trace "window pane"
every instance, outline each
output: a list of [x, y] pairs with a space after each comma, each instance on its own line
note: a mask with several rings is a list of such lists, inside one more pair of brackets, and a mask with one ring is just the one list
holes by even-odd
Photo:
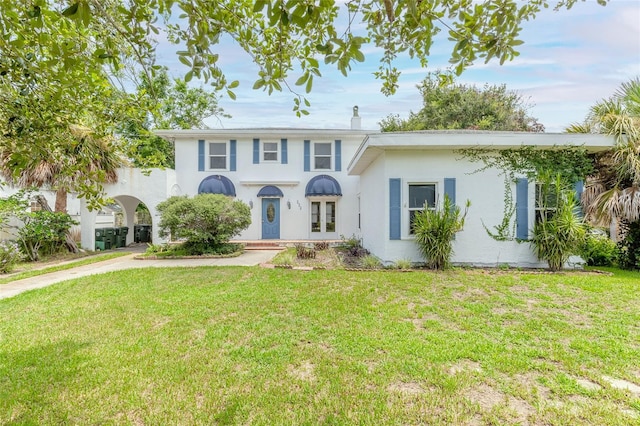
[[209, 146], [210, 151], [210, 155], [226, 155], [226, 143], [210, 143]]
[[314, 146], [314, 151], [315, 155], [321, 155], [330, 156], [331, 154], [331, 143], [315, 143]]
[[278, 144], [276, 143], [264, 143], [263, 150], [266, 152], [277, 152], [278, 146]]
[[220, 157], [210, 157], [210, 169], [226, 169], [226, 159], [225, 155]]
[[417, 208], [422, 209], [426, 203], [428, 207], [435, 207], [435, 184], [422, 184], [420, 185], [409, 185], [409, 208]]
[[311, 205], [311, 231], [314, 232], [319, 232], [321, 231], [320, 226], [320, 202], [312, 202]]
[[335, 232], [335, 218], [336, 214], [335, 209], [335, 202], [326, 202], [326, 209], [325, 213], [326, 219], [326, 232]]
[[264, 161], [277, 161], [277, 152], [264, 152]]
[[536, 204], [536, 208], [556, 208], [557, 204], [558, 194], [557, 196], [555, 185], [544, 185], [537, 184], [535, 188], [536, 195], [535, 198]]
[[414, 234], [414, 232], [413, 225], [415, 220], [415, 216], [418, 211], [416, 210], [410, 210], [409, 213], [409, 228], [410, 234]]
[[315, 169], [331, 169], [331, 158], [329, 157], [315, 157], [315, 160], [314, 165]]

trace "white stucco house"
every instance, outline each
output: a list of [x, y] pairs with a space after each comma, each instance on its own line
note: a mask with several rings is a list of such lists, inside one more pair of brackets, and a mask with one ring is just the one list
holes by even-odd
[[[355, 113], [349, 130], [307, 129], [162, 130], [155, 133], [175, 143], [176, 170], [155, 170], [148, 175], [134, 169], [121, 170], [118, 183], [104, 187], [108, 194], [123, 207], [125, 224], [133, 225], [133, 213], [138, 203], [144, 203], [151, 212], [153, 243], [163, 242], [158, 234], [156, 204], [173, 195], [195, 195], [202, 192], [221, 193], [243, 201], [251, 207], [251, 226], [236, 239], [248, 241], [334, 240], [355, 235], [371, 253], [387, 263], [400, 259], [421, 260], [410, 230], [411, 214], [426, 203], [431, 206], [441, 203], [445, 192], [460, 205], [469, 200], [471, 204], [464, 230], [454, 240], [454, 263], [491, 266], [506, 264], [517, 266], [544, 266], [536, 258], [529, 244], [512, 241], [495, 241], [484, 229], [501, 222], [504, 210], [504, 179], [496, 169], [473, 174], [480, 166], [460, 157], [458, 149], [476, 147], [494, 149], [515, 148], [528, 145], [544, 148], [559, 146], [582, 146], [593, 152], [611, 148], [614, 139], [602, 135], [464, 131], [432, 131], [397, 133], [382, 133], [360, 129], [360, 119]], [[535, 219], [535, 184], [520, 178], [513, 188], [517, 203], [517, 238], [526, 239]], [[82, 246], [94, 248], [95, 213], [89, 212], [83, 202], [81, 208]], [[134, 241], [130, 232], [126, 242]]]

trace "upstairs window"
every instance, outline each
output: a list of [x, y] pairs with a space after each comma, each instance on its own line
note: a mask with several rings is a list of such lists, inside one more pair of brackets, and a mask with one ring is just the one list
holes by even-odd
[[408, 184], [408, 193], [409, 231], [410, 234], [414, 234], [413, 225], [416, 213], [425, 209], [425, 207], [429, 209], [435, 209], [436, 197], [436, 184]]
[[209, 143], [209, 169], [227, 169], [227, 143]]
[[265, 142], [263, 145], [263, 161], [274, 161], [272, 162], [278, 161], [278, 143], [272, 142]]
[[314, 168], [317, 170], [330, 170], [332, 166], [332, 143], [314, 143]]

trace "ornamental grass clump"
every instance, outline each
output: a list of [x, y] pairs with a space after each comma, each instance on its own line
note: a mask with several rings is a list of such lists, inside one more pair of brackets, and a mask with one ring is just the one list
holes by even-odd
[[453, 254], [453, 248], [452, 243], [456, 233], [463, 229], [466, 216], [471, 203], [467, 200], [464, 212], [463, 214], [460, 207], [453, 204], [449, 197], [445, 194], [442, 206], [440, 208], [432, 209], [425, 208], [424, 210], [417, 212], [414, 218], [413, 229], [415, 236], [415, 241], [429, 268], [441, 270], [447, 269], [450, 265], [450, 260]]

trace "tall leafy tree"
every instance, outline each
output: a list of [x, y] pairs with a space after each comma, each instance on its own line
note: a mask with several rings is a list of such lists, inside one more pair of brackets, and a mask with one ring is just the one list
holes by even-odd
[[127, 96], [114, 89], [104, 65], [95, 61], [95, 55], [105, 55], [95, 48], [97, 33], [91, 33], [83, 23], [68, 19], [58, 11], [46, 8], [44, 2], [30, 2], [26, 5], [2, 4], [0, 50], [0, 163], [0, 176], [9, 183], [20, 187], [39, 186], [56, 191], [56, 211], [66, 211], [66, 195], [70, 190], [88, 198], [93, 207], [100, 198], [100, 185], [115, 179], [115, 169], [121, 162], [117, 147], [111, 137], [114, 123], [123, 115], [129, 114], [135, 103]]
[[508, 90], [505, 85], [486, 85], [481, 88], [472, 85], [458, 84], [454, 82], [453, 78], [443, 79], [433, 74], [429, 74], [418, 87], [423, 99], [423, 107], [417, 113], [411, 112], [406, 120], [397, 115], [389, 115], [379, 123], [382, 131], [404, 131], [450, 129], [464, 129], [544, 132], [544, 126], [528, 114], [528, 106], [522, 96], [516, 92]]
[[[70, 137], [69, 125], [88, 127], [98, 139], [114, 132], [121, 115], [137, 104], [129, 99], [113, 95], [108, 76], [113, 73], [121, 73], [125, 64], [134, 64], [151, 77], [158, 70], [155, 64], [156, 36], [163, 30], [170, 42], [184, 47], [176, 54], [187, 69], [184, 78], [187, 82], [196, 77], [212, 84], [213, 89], [234, 98], [233, 90], [239, 83], [226, 77], [217, 52], [221, 40], [232, 38], [239, 48], [248, 53], [259, 68], [253, 88], [270, 92], [289, 89], [294, 93], [294, 109], [298, 115], [307, 114], [304, 93], [312, 90], [314, 79], [321, 76], [319, 61], [323, 60], [347, 75], [354, 63], [364, 60], [363, 50], [370, 44], [383, 51], [377, 77], [381, 79], [383, 93], [394, 94], [400, 73], [394, 65], [395, 58], [402, 52], [416, 58], [426, 67], [436, 36], [443, 32], [453, 42], [450, 59], [457, 75], [475, 61], [496, 60], [503, 63], [517, 56], [522, 22], [534, 19], [541, 9], [550, 6], [569, 10], [578, 0], [492, 0], [484, 2], [437, 0], [352, 0], [342, 9], [332, 0], [220, 1], [192, 0], [0, 0], [0, 101], [3, 107], [0, 117], [0, 150], [10, 157], [7, 163], [15, 177], [31, 164], [31, 156], [73, 149], [74, 139]], [[99, 195], [97, 188], [80, 183], [80, 193]], [[72, 167], [80, 171], [90, 159], [79, 157]], [[101, 182], [101, 173], [96, 173], [94, 181]], [[603, 5], [609, 0], [597, 0]]]
[[173, 168], [175, 161], [173, 145], [168, 141], [153, 134], [153, 129], [178, 129], [207, 128], [203, 119], [214, 116], [219, 117], [227, 116], [218, 105], [218, 97], [216, 93], [206, 90], [202, 87], [191, 87], [182, 79], [173, 79], [169, 77], [167, 68], [163, 67], [158, 69], [154, 75], [140, 74], [137, 92], [137, 98], [143, 106], [134, 112], [134, 116], [125, 118], [119, 127], [118, 132], [124, 139], [125, 152], [136, 167], [168, 167]]
[[613, 221], [623, 220], [629, 222], [636, 222], [640, 220], [640, 76], [622, 84], [610, 98], [604, 99], [592, 106], [584, 122], [571, 125], [566, 131], [574, 133], [600, 133], [615, 136], [615, 145], [612, 150], [596, 156], [596, 172], [587, 179], [582, 201], [585, 207], [587, 219], [596, 224], [606, 226]]

